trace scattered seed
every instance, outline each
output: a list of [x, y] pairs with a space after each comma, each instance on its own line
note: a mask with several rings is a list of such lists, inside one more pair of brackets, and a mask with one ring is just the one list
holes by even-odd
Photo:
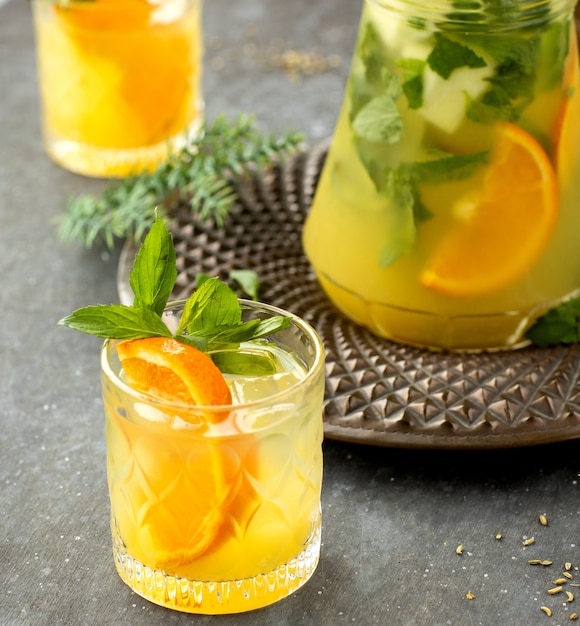
[[539, 517], [539, 521], [542, 526], [548, 526], [548, 520], [545, 514], [541, 514]]
[[540, 608], [547, 616], [551, 616], [552, 615], [552, 611], [548, 607], [544, 606], [541, 606]]
[[543, 561], [539, 559], [530, 559], [532, 560], [528, 560], [528, 564], [533, 565], [542, 565], [543, 563]]
[[542, 560], [540, 564], [543, 566], [549, 566], [553, 564], [553, 561], [549, 560]]
[[578, 619], [579, 617], [580, 616], [576, 613], [574, 613], [570, 615], [569, 619], [570, 621], [574, 621]]
[[500, 540], [503, 538], [503, 535], [501, 531], [500, 531], [496, 533], [495, 538], [495, 539], [499, 541]]
[[573, 578], [573, 575], [568, 572], [569, 571], [565, 571], [561, 574], [565, 577], [570, 580], [574, 579]]
[[566, 591], [567, 598], [567, 602], [573, 602], [574, 600], [574, 596], [570, 591]]
[[562, 590], [562, 586], [558, 586], [548, 590], [548, 594], [553, 595], [560, 593]]
[[456, 554], [458, 555], [462, 555], [463, 553], [463, 543], [456, 548]]
[[466, 594], [466, 599], [471, 600], [475, 599], [475, 595], [470, 589]]
[[570, 583], [570, 586], [575, 587], [580, 587], [580, 583]]
[[566, 562], [565, 565], [565, 570], [568, 571], [572, 569], [572, 564], [570, 562]]
[[566, 583], [568, 579], [564, 578], [559, 578], [553, 581], [554, 586], [555, 585], [562, 585]]
[[523, 541], [523, 546], [528, 546], [534, 543], [535, 541], [535, 540], [534, 536]]

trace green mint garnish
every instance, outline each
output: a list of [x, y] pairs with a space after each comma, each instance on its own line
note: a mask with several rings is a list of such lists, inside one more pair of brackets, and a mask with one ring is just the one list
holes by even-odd
[[250, 116], [240, 115], [234, 124], [221, 115], [210, 125], [204, 124], [200, 132], [179, 151], [160, 164], [155, 171], [112, 181], [100, 195], [81, 194], [70, 201], [65, 212], [58, 218], [58, 237], [64, 241], [78, 240], [88, 247], [101, 240], [112, 248], [117, 237], [140, 241], [153, 224], [158, 213], [162, 212], [179, 197], [202, 220], [213, 219], [218, 226], [222, 226], [237, 198], [231, 180], [232, 176], [239, 178], [256, 168], [270, 167], [298, 148], [303, 141], [302, 133], [288, 132], [278, 137], [259, 132]]
[[[84, 307], [61, 319], [57, 324], [106, 339], [126, 340], [157, 336], [171, 337], [204, 351], [221, 350], [234, 350], [240, 343], [258, 340], [288, 327], [292, 323], [289, 316], [274, 316], [266, 320], [242, 321], [242, 308], [235, 293], [228, 285], [217, 278], [206, 277], [186, 302], [178, 328], [173, 334], [163, 320], [162, 316], [174, 287], [177, 275], [175, 253], [172, 238], [162, 218], [158, 216], [146, 237], [136, 257], [130, 277], [130, 285], [134, 294], [133, 305], [101, 305]], [[256, 372], [271, 371], [270, 360], [267, 356], [261, 359], [255, 353], [244, 359], [244, 353], [220, 354], [220, 363], [225, 363], [229, 360], [235, 364], [244, 361], [244, 372]], [[251, 272], [243, 269], [241, 275], [246, 283], [256, 287], [258, 279], [251, 279]], [[232, 371], [233, 364], [227, 370]]]
[[371, 142], [390, 144], [398, 142], [402, 136], [403, 132], [403, 126], [400, 114], [395, 101], [391, 95], [384, 94], [371, 100], [364, 106], [360, 110], [352, 122], [352, 128], [356, 136], [361, 139]]
[[470, 48], [456, 41], [451, 39], [440, 33], [435, 33], [435, 44], [427, 59], [427, 61], [431, 69], [445, 79], [449, 77], [454, 70], [462, 67], [477, 68], [485, 67], [487, 65], [484, 59], [479, 56]]
[[536, 345], [544, 347], [551, 346], [558, 344], [568, 344], [580, 342], [580, 298], [573, 298], [552, 309], [538, 319], [532, 327], [526, 333], [526, 338]]
[[397, 60], [397, 66], [402, 70], [402, 89], [407, 99], [410, 109], [419, 109], [423, 104], [423, 92], [424, 84], [423, 73], [426, 65], [426, 61], [410, 58], [405, 58]]

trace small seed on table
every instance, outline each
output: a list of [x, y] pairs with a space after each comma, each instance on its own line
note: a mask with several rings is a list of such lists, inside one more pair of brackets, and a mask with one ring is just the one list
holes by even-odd
[[547, 594], [554, 595], [561, 592], [562, 590], [562, 586], [557, 586], [557, 587], [549, 589]]
[[523, 546], [528, 546], [534, 543], [536, 538], [532, 537], [527, 539], [523, 542]]
[[574, 621], [578, 619], [579, 615], [576, 613], [574, 613], [570, 615], [569, 619], [570, 621]]
[[456, 548], [456, 554], [461, 555], [463, 554], [463, 543]]
[[548, 520], [545, 514], [541, 514], [539, 517], [539, 521], [542, 526], [548, 526]]
[[554, 586], [555, 585], [562, 585], [566, 583], [568, 579], [564, 578], [559, 578], [553, 581]]
[[552, 615], [552, 611], [548, 607], [544, 606], [541, 606], [540, 608], [547, 616], [551, 616]]
[[566, 591], [567, 598], [567, 602], [570, 602], [574, 601], [574, 596], [570, 591]]
[[475, 594], [470, 590], [466, 593], [466, 599], [471, 600], [473, 600], [475, 598]]

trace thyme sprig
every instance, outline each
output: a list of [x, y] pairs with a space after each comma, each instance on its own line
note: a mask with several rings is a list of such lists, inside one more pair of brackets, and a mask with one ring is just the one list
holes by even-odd
[[183, 148], [158, 166], [155, 171], [112, 181], [100, 195], [82, 194], [70, 200], [65, 211], [57, 220], [57, 235], [63, 242], [78, 240], [89, 248], [98, 240], [103, 240], [108, 247], [113, 247], [115, 238], [124, 238], [139, 241], [155, 222], [156, 214], [163, 214], [171, 200], [178, 196], [189, 204], [190, 209], [203, 220], [213, 219], [221, 227], [231, 210], [236, 195], [230, 178], [244, 176], [253, 168], [261, 169], [272, 165], [297, 149], [303, 141], [303, 135], [290, 130], [280, 136], [262, 133], [256, 128], [253, 117], [241, 114], [233, 124], [221, 115], [208, 127], [205, 123], [197, 136]]

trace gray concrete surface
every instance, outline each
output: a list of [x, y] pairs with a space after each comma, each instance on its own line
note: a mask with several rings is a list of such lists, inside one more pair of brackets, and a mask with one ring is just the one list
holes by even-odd
[[[118, 578], [111, 558], [97, 339], [55, 327], [58, 319], [83, 304], [117, 302], [116, 270], [119, 251], [88, 250], [56, 241], [53, 221], [72, 194], [99, 191], [105, 183], [70, 174], [50, 162], [43, 154], [38, 120], [34, 44], [28, 1], [8, 0], [0, 9], [0, 626], [313, 625], [425, 625], [432, 626], [565, 624], [574, 611], [580, 612], [580, 590], [573, 602], [546, 593], [566, 561], [580, 566], [580, 444], [575, 441], [529, 449], [488, 452], [405, 451], [326, 441], [323, 498], [323, 542], [321, 562], [311, 582], [292, 597], [252, 614], [221, 617], [192, 616], [164, 610], [137, 597]], [[207, 42], [205, 84], [208, 118], [220, 113], [253, 112], [264, 129], [298, 128], [312, 143], [331, 135], [341, 99], [360, 10], [360, 0], [214, 0], [206, 3], [204, 16]], [[311, 54], [336, 55], [343, 61], [336, 68], [293, 82], [283, 69], [260, 64], [254, 51], [278, 45]], [[552, 559], [554, 566], [540, 569], [527, 564], [530, 558]], [[537, 522], [541, 512], [549, 517], [547, 528]], [[543, 604], [553, 608], [552, 619], [540, 611]], [[531, 535], [537, 541], [528, 548], [521, 544]]]

